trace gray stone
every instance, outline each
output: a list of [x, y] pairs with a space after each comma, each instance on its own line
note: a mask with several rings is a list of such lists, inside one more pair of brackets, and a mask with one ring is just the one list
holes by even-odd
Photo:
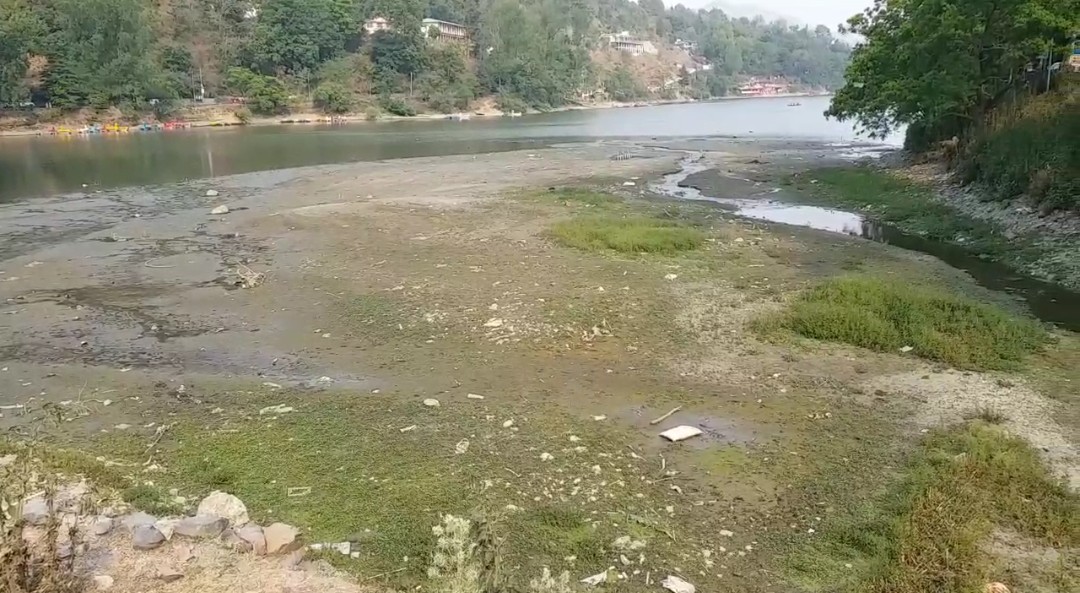
[[91, 527], [91, 533], [96, 536], [101, 537], [108, 535], [115, 526], [115, 520], [109, 517], [99, 516], [95, 521]]
[[267, 552], [267, 544], [262, 527], [256, 524], [249, 524], [235, 529], [236, 535], [250, 544], [254, 553], [258, 555], [265, 555]]
[[219, 194], [218, 190], [210, 189], [206, 191], [206, 197], [217, 197]]
[[184, 518], [177, 523], [174, 530], [174, 534], [194, 538], [210, 538], [219, 536], [228, 525], [228, 521], [220, 517], [209, 515], [195, 515], [197, 516]]
[[225, 205], [220, 205], [220, 206], [213, 208], [210, 213], [213, 215], [222, 215], [227, 214], [230, 212], [229, 208]]
[[114, 585], [114, 578], [108, 575], [96, 575], [92, 577], [93, 586], [95, 590], [110, 590]]
[[280, 523], [275, 523], [263, 529], [268, 554], [286, 554], [300, 549], [303, 545], [300, 539], [300, 531], [296, 528], [286, 524]]
[[39, 526], [45, 525], [48, 521], [50, 514], [50, 508], [44, 497], [38, 496], [28, 500], [23, 504], [22, 515], [25, 521], [30, 525]]
[[251, 543], [239, 536], [233, 528], [228, 528], [221, 534], [221, 541], [229, 548], [235, 551], [249, 553], [253, 551], [253, 547]]
[[153, 526], [158, 520], [154, 517], [144, 512], [136, 512], [126, 516], [121, 519], [121, 523], [124, 528], [130, 532], [133, 532], [138, 526]]
[[216, 516], [226, 519], [233, 527], [247, 524], [250, 520], [247, 508], [240, 499], [230, 494], [219, 491], [214, 491], [200, 502], [197, 512], [198, 515]]
[[171, 583], [179, 580], [183, 578], [185, 574], [174, 568], [166, 566], [158, 567], [156, 577], [157, 579], [166, 583]]
[[138, 525], [134, 528], [132, 536], [132, 545], [135, 550], [152, 550], [161, 546], [166, 540], [165, 536], [152, 525], [144, 525]]

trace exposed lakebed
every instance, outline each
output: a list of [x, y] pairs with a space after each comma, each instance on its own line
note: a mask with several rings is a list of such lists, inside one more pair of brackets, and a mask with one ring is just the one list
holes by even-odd
[[[689, 157], [681, 161], [680, 170], [666, 175], [653, 186], [658, 193], [675, 198], [716, 203], [745, 218], [808, 228], [858, 237], [932, 255], [950, 265], [971, 275], [978, 284], [992, 290], [1007, 293], [1023, 301], [1035, 317], [1071, 331], [1080, 331], [1080, 295], [1061, 286], [1020, 273], [1005, 265], [978, 257], [960, 245], [931, 240], [870, 219], [861, 214], [844, 210], [798, 203], [798, 196], [787, 190], [718, 170], [703, 159]], [[854, 157], [868, 156], [875, 150], [871, 145], [864, 148], [854, 145], [842, 154]]]

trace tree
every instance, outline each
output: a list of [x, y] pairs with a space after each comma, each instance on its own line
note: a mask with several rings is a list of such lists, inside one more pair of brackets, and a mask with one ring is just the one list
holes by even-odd
[[347, 29], [354, 20], [333, 0], [266, 0], [262, 5], [251, 46], [251, 57], [255, 68], [266, 74], [282, 73], [295, 74], [305, 71], [313, 71], [321, 64], [344, 52]]
[[914, 124], [932, 139], [960, 134], [990, 108], [1007, 91], [1017, 84], [1025, 64], [1056, 44], [1063, 44], [1076, 29], [1080, 2], [1072, 0], [877, 0], [874, 6], [848, 20], [848, 30], [867, 39], [854, 50], [845, 86], [835, 95], [827, 115], [843, 120], [853, 119], [865, 130], [882, 137], [903, 124]]
[[43, 23], [25, 0], [0, 0], [0, 105], [23, 100], [28, 92], [22, 83], [28, 64], [28, 57], [35, 39], [43, 33]]
[[376, 90], [380, 95], [395, 92], [400, 88], [402, 77], [416, 75], [423, 67], [423, 55], [417, 44], [413, 43], [408, 37], [400, 34], [395, 31], [380, 31], [373, 35], [370, 44], [370, 55], [374, 70], [374, 85]]

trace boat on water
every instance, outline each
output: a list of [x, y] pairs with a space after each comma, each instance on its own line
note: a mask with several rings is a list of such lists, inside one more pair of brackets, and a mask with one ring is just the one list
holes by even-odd
[[787, 105], [789, 107], [796, 107], [801, 106], [801, 103], [799, 102], [792, 102]]
[[505, 111], [504, 116], [514, 118], [520, 117], [523, 115], [521, 112], [513, 111], [509, 111], [511, 112], [506, 112]]

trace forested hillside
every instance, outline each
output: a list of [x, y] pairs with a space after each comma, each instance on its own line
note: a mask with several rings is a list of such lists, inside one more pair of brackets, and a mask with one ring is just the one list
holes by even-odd
[[[59, 109], [120, 107], [137, 112], [155, 109], [162, 115], [186, 98], [244, 96], [253, 112], [275, 114], [308, 97], [325, 112], [351, 112], [366, 106], [407, 115], [418, 107], [447, 112], [468, 108], [474, 98], [491, 95], [509, 109], [556, 107], [600, 92], [632, 101], [657, 95], [703, 97], [726, 94], [745, 76], [779, 77], [806, 87], [831, 88], [840, 85], [850, 48], [834, 39], [826, 27], [811, 29], [744, 19], [731, 20], [719, 10], [666, 9], [660, 0], [279, 0], [0, 0], [0, 105], [48, 105]], [[675, 85], [651, 89], [634, 77], [630, 55], [613, 67], [597, 67], [590, 55], [607, 47], [605, 35], [624, 31], [667, 48], [678, 39], [709, 67], [685, 76]], [[420, 25], [426, 16], [467, 26], [470, 44], [430, 43]], [[372, 34], [364, 32], [365, 21], [384, 16], [392, 27]]]
[[918, 152], [943, 148], [966, 182], [984, 182], [988, 197], [1007, 201], [1025, 194], [1043, 210], [1080, 208], [1080, 73], [1069, 72], [1072, 49], [1080, 46], [1080, 0], [1002, 0], [991, 2], [976, 0], [878, 0], [873, 7], [850, 21], [851, 30], [867, 40], [854, 50], [845, 85], [834, 98], [829, 115], [856, 121], [868, 131], [883, 135], [906, 124], [908, 149]]

